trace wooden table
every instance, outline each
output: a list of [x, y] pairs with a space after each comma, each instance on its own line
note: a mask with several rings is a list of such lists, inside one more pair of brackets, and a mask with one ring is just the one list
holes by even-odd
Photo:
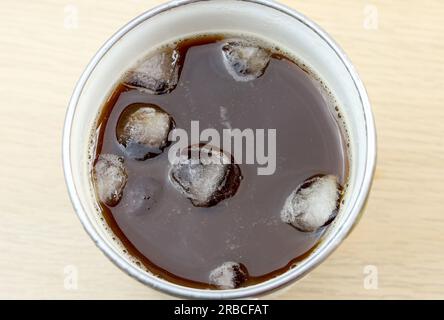
[[[286, 0], [286, 4], [297, 9], [317, 22], [329, 32], [347, 52], [363, 78], [372, 101], [378, 130], [378, 164], [373, 189], [366, 213], [358, 226], [341, 247], [323, 264], [302, 280], [274, 296], [287, 299], [328, 298], [444, 298], [444, 22], [444, 2], [437, 0], [388, 1], [338, 0]], [[61, 164], [61, 134], [66, 107], [75, 84], [88, 61], [107, 38], [130, 19], [162, 1], [111, 0], [31, 1], [2, 1], [0, 13], [0, 147], [0, 197], [0, 298], [127, 298], [146, 299], [167, 297], [135, 281], [115, 267], [94, 245], [81, 226], [73, 210], [66, 191]], [[69, 270], [77, 270], [78, 288], [66, 283]], [[377, 273], [377, 286], [365, 284], [367, 270]]]

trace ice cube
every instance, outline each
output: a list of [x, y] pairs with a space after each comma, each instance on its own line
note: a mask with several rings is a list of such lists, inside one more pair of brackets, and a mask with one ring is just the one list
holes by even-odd
[[241, 40], [234, 40], [223, 45], [222, 50], [224, 58], [224, 62], [228, 72], [236, 81], [251, 81], [261, 76], [264, 72], [269, 62], [271, 55], [269, 51], [247, 41]]
[[149, 212], [156, 204], [159, 201], [162, 194], [162, 187], [160, 183], [156, 180], [152, 178], [139, 176], [141, 177], [130, 178], [125, 188], [125, 191], [119, 204], [119, 208], [124, 208], [125, 212], [132, 214], [144, 214]]
[[209, 277], [210, 284], [214, 285], [221, 289], [234, 289], [240, 287], [248, 278], [248, 273], [244, 265], [234, 262], [225, 262], [220, 266], [211, 271]]
[[163, 94], [172, 91], [176, 86], [178, 81], [180, 65], [179, 64], [179, 52], [171, 48], [167, 48], [158, 51], [144, 59], [139, 65], [129, 72], [127, 74], [124, 79], [124, 83], [128, 86], [144, 90], [152, 94]]
[[294, 190], [287, 199], [281, 212], [281, 218], [283, 222], [291, 224], [300, 231], [308, 232], [312, 232], [329, 223], [335, 218], [338, 209], [341, 192], [341, 188], [336, 177], [332, 175], [325, 175], [323, 176], [316, 176], [308, 179]]
[[174, 128], [174, 121], [170, 115], [158, 106], [151, 104], [141, 103], [137, 103], [129, 106], [123, 111], [119, 118], [116, 130], [117, 141], [122, 145], [127, 156], [137, 160], [144, 160], [155, 156], [161, 153], [165, 147], [169, 146], [168, 136], [169, 132]]
[[[199, 207], [209, 207], [215, 205], [221, 201], [234, 195], [236, 192], [242, 178], [239, 166], [232, 163], [231, 159], [226, 154], [219, 150], [214, 149], [208, 146], [191, 146], [187, 151], [187, 156], [181, 156], [177, 162], [172, 165], [170, 172], [170, 179], [173, 185], [189, 199], [190, 199], [193, 205]], [[196, 157], [195, 154], [202, 155]], [[211, 157], [206, 157], [207, 153]]]
[[93, 168], [93, 178], [98, 196], [101, 202], [102, 202], [109, 206], [114, 206], [121, 200], [122, 193], [127, 181], [127, 175], [125, 167], [124, 168], [123, 158], [113, 154], [101, 154]]

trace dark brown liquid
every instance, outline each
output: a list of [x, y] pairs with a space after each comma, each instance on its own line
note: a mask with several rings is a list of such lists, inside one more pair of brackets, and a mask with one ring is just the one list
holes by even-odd
[[[330, 174], [338, 176], [340, 184], [345, 184], [347, 177], [347, 161], [346, 142], [332, 110], [313, 83], [310, 75], [289, 59], [274, 53], [264, 75], [251, 82], [237, 82], [228, 75], [219, 54], [222, 43], [219, 38], [209, 37], [181, 42], [178, 47], [184, 59], [178, 86], [168, 94], [154, 95], [129, 88], [122, 84], [117, 86], [107, 102], [99, 119], [96, 158], [102, 153], [110, 153], [124, 157], [128, 175], [128, 181], [119, 204], [114, 207], [101, 206], [107, 223], [126, 248], [129, 254], [137, 258], [153, 273], [172, 282], [196, 288], [213, 288], [208, 282], [209, 272], [228, 260], [242, 263], [248, 270], [250, 276], [244, 286], [264, 281], [288, 270], [293, 263], [304, 258], [317, 243], [325, 229], [312, 233], [301, 232], [280, 220], [280, 211], [288, 195], [307, 178], [319, 174]], [[236, 195], [209, 208], [197, 208], [173, 187], [168, 179], [169, 164], [167, 152], [143, 162], [126, 158], [117, 140], [115, 131], [119, 116], [126, 107], [134, 103], [151, 103], [159, 106], [173, 116], [177, 128], [189, 129], [191, 120], [199, 120], [201, 130], [207, 128], [224, 129], [227, 121], [235, 128], [269, 129], [274, 127], [277, 131], [277, 171], [271, 176], [258, 176], [256, 165], [239, 164], [243, 178]], [[145, 181], [157, 182], [157, 189], [147, 203], [137, 212], [128, 213], [125, 204], [133, 189], [144, 188]], [[225, 108], [226, 114], [221, 118], [221, 107]]]

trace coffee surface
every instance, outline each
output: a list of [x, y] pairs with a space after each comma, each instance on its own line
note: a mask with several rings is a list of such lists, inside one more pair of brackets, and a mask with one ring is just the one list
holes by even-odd
[[[281, 53], [273, 52], [264, 72], [253, 80], [239, 81], [228, 72], [221, 52], [227, 41], [221, 37], [205, 37], [177, 43], [181, 63], [177, 84], [159, 95], [120, 83], [114, 90], [105, 104], [98, 121], [95, 164], [100, 155], [113, 154], [123, 159], [127, 177], [120, 200], [114, 205], [100, 204], [104, 218], [117, 238], [123, 243], [125, 250], [154, 274], [175, 283], [198, 288], [214, 288], [209, 279], [211, 271], [227, 262], [238, 262], [249, 275], [241, 285], [245, 286], [267, 280], [288, 270], [292, 264], [302, 259], [318, 242], [326, 228], [311, 232], [303, 232], [282, 221], [280, 213], [288, 196], [304, 181], [316, 175], [331, 175], [337, 177], [340, 185], [346, 184], [348, 168], [346, 141], [333, 109], [324, 98], [312, 75]], [[116, 135], [119, 119], [126, 107], [137, 103], [156, 105], [171, 115], [175, 126], [189, 131], [191, 120], [199, 121], [200, 129], [214, 128], [220, 131], [227, 128], [276, 129], [276, 172], [271, 175], [257, 175], [257, 164], [239, 164], [242, 178], [235, 194], [210, 207], [197, 207], [173, 186], [169, 177], [171, 166], [168, 160], [168, 145], [162, 152], [144, 160], [128, 157]]]

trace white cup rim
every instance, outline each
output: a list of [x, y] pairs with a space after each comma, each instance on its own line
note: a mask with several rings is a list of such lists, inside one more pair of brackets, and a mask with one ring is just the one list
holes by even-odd
[[217, 299], [254, 297], [275, 290], [293, 282], [302, 277], [326, 259], [344, 239], [348, 235], [364, 207], [371, 187], [376, 163], [376, 133], [374, 121], [369, 99], [364, 86], [357, 72], [347, 56], [334, 40], [319, 26], [303, 15], [294, 10], [273, 1], [265, 0], [236, 0], [244, 2], [262, 5], [279, 11], [299, 21], [316, 33], [334, 51], [345, 67], [353, 81], [361, 101], [365, 120], [367, 145], [367, 154], [363, 178], [359, 186], [358, 196], [351, 209], [351, 213], [343, 223], [337, 228], [333, 237], [324, 244], [324, 249], [309, 257], [298, 267], [268, 281], [248, 287], [231, 290], [209, 290], [195, 289], [177, 285], [151, 275], [131, 265], [113, 250], [109, 246], [94, 228], [87, 217], [85, 210], [79, 198], [74, 181], [70, 158], [70, 144], [71, 130], [77, 104], [88, 79], [98, 63], [115, 43], [134, 28], [146, 20], [158, 14], [183, 5], [200, 2], [204, 2], [207, 0], [181, 0], [172, 1], [156, 7], [136, 17], [119, 30], [101, 47], [88, 64], [77, 83], [68, 106], [63, 130], [62, 149], [62, 158], [65, 180], [71, 201], [78, 216], [85, 229], [96, 244], [106, 255], [112, 261], [125, 272], [141, 282], [166, 293], [187, 298], [202, 298]]

